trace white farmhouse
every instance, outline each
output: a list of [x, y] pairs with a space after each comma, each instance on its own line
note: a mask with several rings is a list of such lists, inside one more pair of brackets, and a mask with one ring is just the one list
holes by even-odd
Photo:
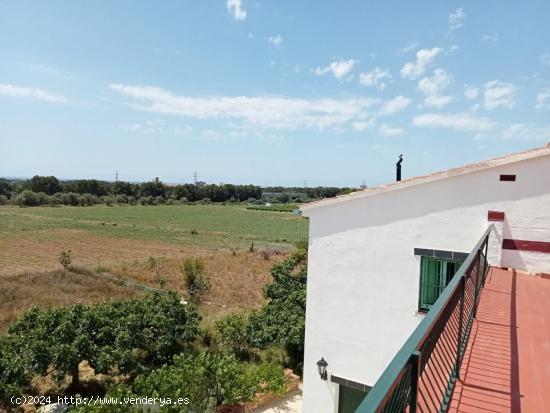
[[[300, 213], [310, 219], [306, 326], [304, 368], [304, 397], [303, 408], [305, 413], [353, 412], [430, 308], [455, 272], [491, 223], [495, 224], [496, 234], [490, 240], [487, 256], [491, 266], [513, 268], [532, 273], [550, 273], [550, 145], [527, 151], [411, 179], [404, 180], [338, 197], [302, 205]], [[326, 380], [321, 379], [316, 364], [322, 358], [328, 363]]]

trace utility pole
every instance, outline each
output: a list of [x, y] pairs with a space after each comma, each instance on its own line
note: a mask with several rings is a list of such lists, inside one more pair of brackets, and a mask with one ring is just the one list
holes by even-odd
[[116, 170], [115, 177], [115, 182], [118, 182], [118, 170]]
[[195, 186], [197, 186], [198, 178], [197, 180], [198, 176], [196, 169], [194, 172], [194, 182]]

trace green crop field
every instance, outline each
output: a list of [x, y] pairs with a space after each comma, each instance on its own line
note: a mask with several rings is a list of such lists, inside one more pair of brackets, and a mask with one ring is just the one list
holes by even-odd
[[251, 211], [241, 206], [193, 205], [180, 206], [148, 206], [108, 207], [104, 206], [84, 207], [36, 207], [32, 208], [0, 207], [0, 238], [8, 239], [14, 237], [29, 236], [35, 231], [43, 231], [64, 229], [81, 230], [111, 237], [161, 241], [178, 244], [217, 247], [235, 247], [251, 241], [262, 243], [291, 243], [307, 237], [307, 220], [290, 214], [283, 214], [266, 211]]
[[72, 249], [78, 262], [86, 265], [99, 262], [142, 260], [151, 255], [174, 255], [174, 251], [211, 251], [225, 249], [247, 249], [253, 242], [256, 248], [269, 247], [285, 250], [291, 248], [294, 242], [307, 238], [308, 224], [307, 220], [291, 213], [251, 210], [239, 205], [181, 205], [177, 206], [143, 206], [43, 207], [22, 208], [9, 206], [0, 207], [0, 273], [13, 273], [21, 270], [50, 268], [55, 264], [60, 250]]

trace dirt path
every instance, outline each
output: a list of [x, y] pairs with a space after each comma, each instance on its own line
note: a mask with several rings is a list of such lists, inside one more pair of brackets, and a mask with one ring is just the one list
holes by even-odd
[[302, 413], [302, 401], [303, 397], [302, 395], [301, 384], [300, 389], [290, 393], [285, 396], [284, 398], [274, 401], [267, 405], [253, 411], [253, 413]]

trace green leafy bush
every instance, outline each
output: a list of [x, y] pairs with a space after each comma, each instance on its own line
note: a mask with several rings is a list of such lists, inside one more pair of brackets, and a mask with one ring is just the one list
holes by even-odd
[[129, 197], [125, 194], [117, 194], [115, 198], [117, 204], [128, 204], [129, 202]]
[[62, 200], [63, 204], [66, 205], [75, 206], [79, 205], [79, 194], [72, 192], [68, 192], [70, 193], [63, 193]]
[[36, 206], [40, 205], [40, 200], [37, 194], [29, 190], [25, 190], [16, 196], [15, 201], [16, 205], [21, 206], [19, 207], [28, 206]]
[[191, 300], [196, 303], [200, 302], [210, 289], [211, 288], [211, 284], [205, 273], [204, 267], [204, 263], [201, 258], [185, 258], [180, 266], [181, 271], [184, 277], [185, 286]]
[[239, 358], [247, 358], [250, 352], [250, 349], [247, 331], [248, 319], [244, 313], [234, 313], [226, 316], [225, 317], [214, 322], [216, 328], [219, 336], [219, 341], [223, 349], [230, 351]]
[[2, 386], [19, 387], [33, 375], [44, 375], [53, 367], [59, 380], [69, 374], [72, 378], [72, 386], [79, 386], [78, 365], [86, 360], [96, 373], [107, 374], [137, 375], [171, 362], [172, 358], [192, 343], [199, 334], [198, 322], [200, 318], [193, 306], [180, 304], [180, 298], [174, 293], [161, 295], [157, 293], [138, 299], [108, 302], [90, 307], [79, 304], [66, 308], [39, 309], [34, 307], [24, 313], [22, 317], [10, 326], [0, 349], [0, 366], [8, 366], [8, 375], [1, 373]]
[[265, 287], [264, 295], [268, 302], [262, 309], [254, 311], [250, 314], [247, 334], [250, 339], [250, 344], [263, 350], [272, 345], [279, 345], [285, 348], [290, 358], [290, 366], [298, 372], [301, 372], [303, 359], [305, 324], [306, 293], [307, 271], [306, 264], [307, 260], [306, 251], [298, 250], [288, 259], [272, 267], [273, 282]]
[[[273, 392], [280, 393], [285, 389], [286, 381], [282, 367], [273, 364], [250, 365], [238, 361], [233, 355], [213, 352], [204, 352], [197, 354], [182, 354], [174, 357], [173, 365], [166, 365], [148, 374], [138, 376], [131, 385], [124, 384], [111, 387], [105, 397], [140, 397], [144, 396], [175, 399], [188, 399], [188, 405], [170, 406], [160, 407], [159, 412], [180, 413], [178, 412], [209, 413], [222, 403], [232, 404], [251, 400], [257, 392]], [[97, 412], [108, 413], [132, 411], [142, 411], [140, 406], [135, 406], [133, 410], [128, 405], [122, 409], [118, 406], [103, 405], [94, 407], [86, 406], [75, 410], [79, 412]]]

